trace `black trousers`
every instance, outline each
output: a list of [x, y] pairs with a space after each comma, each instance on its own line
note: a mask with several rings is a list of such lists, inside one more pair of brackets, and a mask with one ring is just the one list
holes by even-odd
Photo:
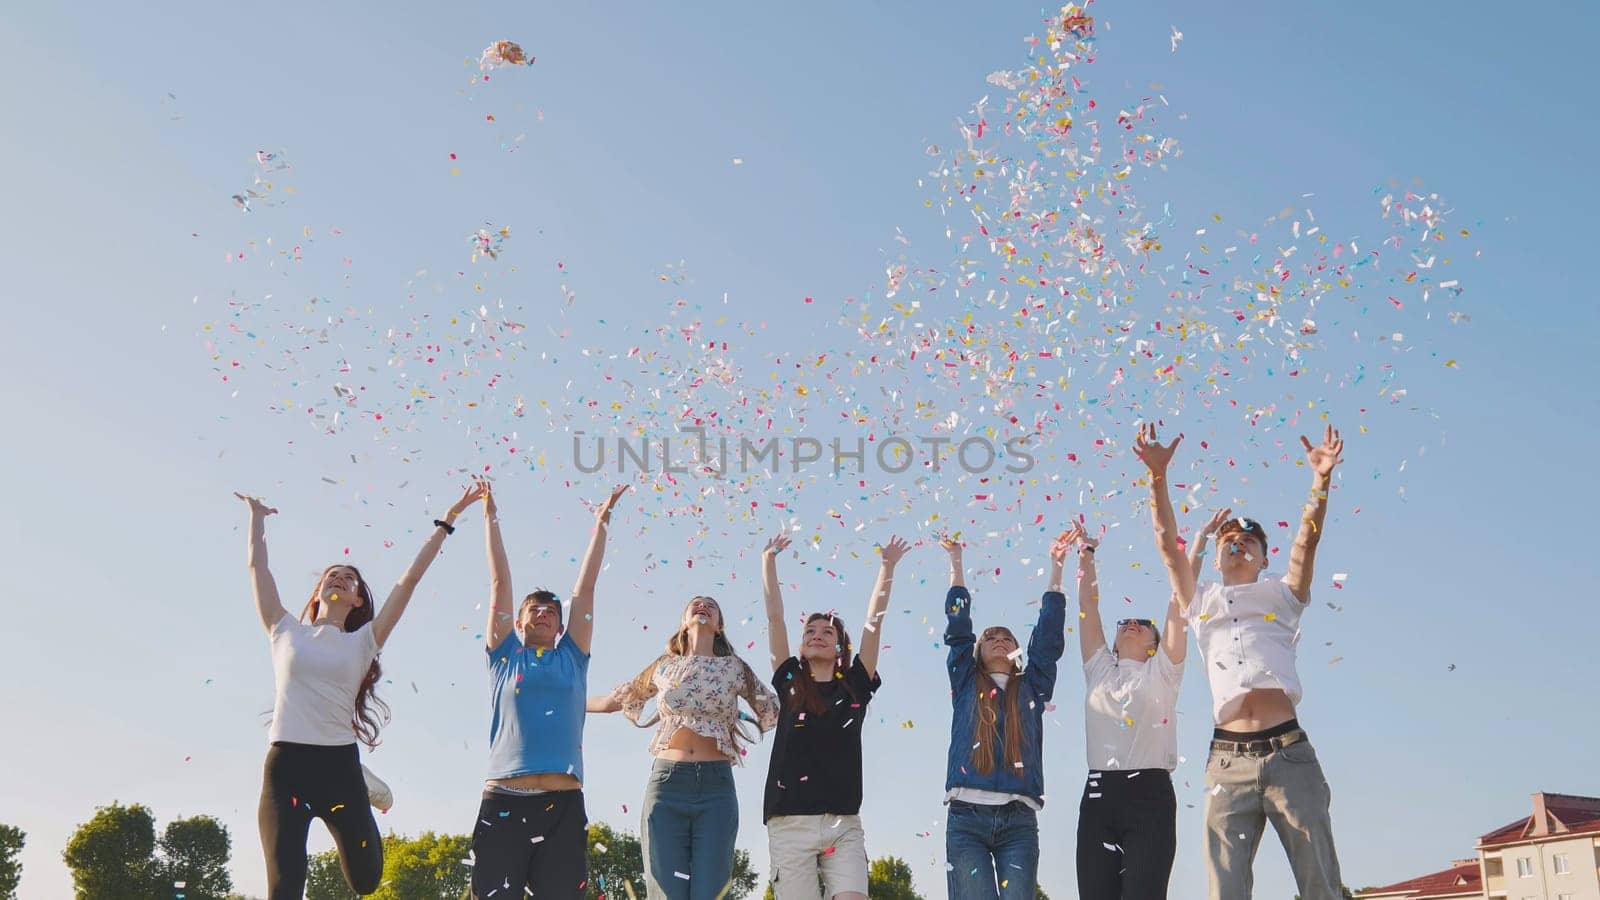
[[348, 886], [358, 895], [372, 894], [380, 885], [383, 866], [382, 838], [372, 813], [356, 745], [324, 746], [274, 742], [269, 749], [264, 767], [262, 792], [258, 809], [258, 822], [267, 870], [269, 900], [300, 900], [303, 896], [307, 874], [306, 844], [312, 818], [321, 818], [334, 839]]
[[1176, 799], [1170, 775], [1164, 768], [1139, 770], [1090, 772], [1080, 805], [1077, 838], [1077, 876], [1080, 900], [1165, 900], [1176, 847]]
[[577, 900], [586, 896], [587, 868], [587, 820], [582, 790], [565, 790], [522, 796], [484, 792], [471, 842], [473, 856], [472, 891], [475, 898], [495, 897], [516, 900], [531, 897], [540, 900]]

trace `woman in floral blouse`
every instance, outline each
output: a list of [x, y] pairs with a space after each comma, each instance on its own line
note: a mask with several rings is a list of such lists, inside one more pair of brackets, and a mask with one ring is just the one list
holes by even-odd
[[[655, 758], [641, 811], [642, 852], [645, 858], [648, 895], [653, 900], [698, 900], [722, 897], [732, 878], [738, 810], [731, 766], [741, 762], [749, 736], [740, 725], [739, 697], [743, 697], [755, 714], [753, 720], [763, 733], [776, 727], [779, 699], [735, 652], [725, 635], [721, 609], [713, 598], [698, 595], [690, 601], [666, 651], [635, 678], [602, 697], [589, 698], [589, 712], [621, 712], [642, 728], [659, 723], [649, 749]], [[650, 697], [659, 697], [656, 714], [642, 723], [638, 719]]]

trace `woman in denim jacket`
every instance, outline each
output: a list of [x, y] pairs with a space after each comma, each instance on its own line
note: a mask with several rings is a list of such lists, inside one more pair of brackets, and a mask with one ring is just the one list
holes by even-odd
[[948, 896], [953, 900], [1031, 900], [1035, 893], [1039, 852], [1037, 812], [1043, 807], [1042, 720], [1055, 685], [1058, 661], [1063, 652], [1066, 602], [1061, 585], [1066, 546], [1058, 543], [1050, 549], [1051, 575], [1025, 655], [1009, 628], [990, 626], [975, 640], [971, 617], [971, 598], [964, 584], [961, 544], [947, 539], [941, 543], [951, 559], [951, 584], [946, 602], [948, 661], [953, 711], [945, 788], [949, 807], [946, 836]]

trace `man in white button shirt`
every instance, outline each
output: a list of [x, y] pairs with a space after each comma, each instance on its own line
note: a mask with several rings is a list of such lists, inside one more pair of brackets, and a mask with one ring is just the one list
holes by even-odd
[[1294, 663], [1299, 618], [1310, 602], [1315, 550], [1321, 537], [1332, 472], [1341, 461], [1343, 441], [1330, 425], [1320, 446], [1301, 438], [1314, 482], [1290, 556], [1288, 575], [1280, 579], [1267, 575], [1267, 539], [1259, 523], [1239, 517], [1219, 526], [1216, 567], [1220, 580], [1198, 587], [1196, 574], [1178, 546], [1176, 524], [1167, 484], [1167, 467], [1182, 436], [1163, 446], [1157, 439], [1154, 425], [1147, 425], [1136, 438], [1136, 453], [1149, 469], [1155, 536], [1174, 591], [1194, 632], [1211, 688], [1216, 727], [1207, 766], [1206, 848], [1211, 900], [1248, 900], [1253, 886], [1252, 862], [1266, 823], [1271, 821], [1287, 854], [1303, 900], [1340, 900], [1342, 892], [1329, 812], [1330, 791], [1314, 751], [1297, 720], [1295, 707], [1303, 694]]

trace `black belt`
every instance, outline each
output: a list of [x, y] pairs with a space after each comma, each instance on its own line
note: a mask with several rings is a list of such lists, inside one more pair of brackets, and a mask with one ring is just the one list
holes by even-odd
[[1248, 741], [1235, 741], [1215, 739], [1211, 742], [1211, 750], [1244, 755], [1266, 755], [1293, 744], [1308, 740], [1308, 737], [1304, 730], [1297, 729], [1274, 737]]

